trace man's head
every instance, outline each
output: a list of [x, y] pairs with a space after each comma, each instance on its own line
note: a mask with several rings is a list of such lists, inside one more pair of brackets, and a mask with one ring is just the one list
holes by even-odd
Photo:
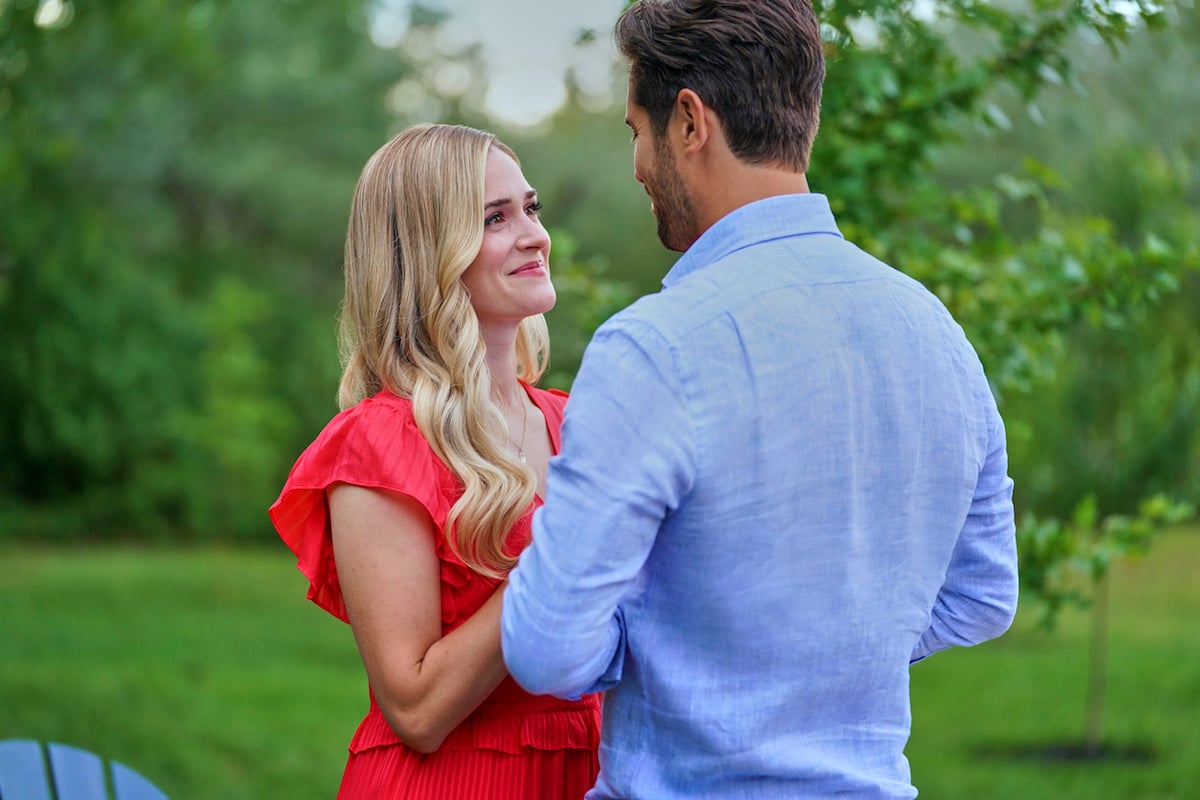
[[743, 162], [805, 173], [817, 127], [825, 68], [819, 26], [809, 0], [641, 0], [622, 13], [615, 30], [616, 44], [630, 63], [630, 101], [645, 109], [654, 137], [660, 137], [666, 129], [681, 89], [692, 89], [719, 120], [730, 151]]

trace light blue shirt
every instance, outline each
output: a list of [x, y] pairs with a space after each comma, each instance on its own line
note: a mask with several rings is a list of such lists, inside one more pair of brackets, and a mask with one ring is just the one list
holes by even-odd
[[911, 798], [916, 795], [903, 751], [910, 731], [909, 663], [953, 645], [972, 645], [1005, 632], [1016, 610], [1017, 584], [1013, 514], [1003, 426], [977, 355], [943, 305], [919, 284], [843, 240], [823, 195], [778, 196], [737, 209], [706, 231], [664, 278], [664, 291], [643, 298], [601, 326], [587, 350], [566, 409], [562, 453], [551, 462], [547, 502], [535, 515], [533, 541], [510, 576], [502, 614], [502, 650], [513, 677], [531, 692], [569, 696], [606, 689], [599, 782], [588, 798]]

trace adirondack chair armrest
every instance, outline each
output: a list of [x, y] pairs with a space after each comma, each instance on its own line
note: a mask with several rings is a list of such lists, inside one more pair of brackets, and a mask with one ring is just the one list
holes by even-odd
[[122, 763], [114, 761], [106, 763], [99, 755], [73, 746], [52, 742], [43, 746], [39, 741], [21, 739], [0, 741], [0, 800], [121, 800], [168, 800], [166, 794], [144, 776]]

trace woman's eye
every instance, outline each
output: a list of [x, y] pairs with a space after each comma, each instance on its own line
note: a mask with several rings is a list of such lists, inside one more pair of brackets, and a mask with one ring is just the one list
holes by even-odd
[[497, 212], [485, 218], [485, 228], [499, 222], [503, 219], [503, 215], [501, 213]]
[[539, 201], [532, 204], [526, 208], [526, 213], [533, 216], [537, 216], [541, 211], [543, 207], [543, 203]]

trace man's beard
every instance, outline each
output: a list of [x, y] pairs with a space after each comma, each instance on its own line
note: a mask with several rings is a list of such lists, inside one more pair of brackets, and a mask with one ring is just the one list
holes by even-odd
[[660, 241], [667, 249], [678, 252], [686, 251], [697, 239], [695, 211], [678, 171], [672, 154], [667, 147], [656, 143], [656, 170], [649, 184], [653, 186], [652, 197], [657, 224], [657, 231]]

